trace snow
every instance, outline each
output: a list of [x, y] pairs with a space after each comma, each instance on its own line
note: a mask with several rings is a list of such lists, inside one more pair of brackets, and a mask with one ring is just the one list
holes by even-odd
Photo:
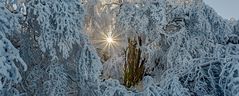
[[[18, 67], [17, 68], [16, 64], [21, 64], [23, 67], [23, 71], [25, 71], [27, 70], [27, 66], [20, 56], [19, 55], [19, 51], [16, 49], [15, 48], [8, 39], [5, 38], [1, 31], [0, 32], [0, 50], [0, 77], [1, 81], [0, 86], [0, 92], [2, 92], [2, 90], [10, 89], [12, 84], [11, 83], [15, 84], [19, 83], [22, 79], [21, 75], [20, 75]], [[10, 92], [9, 94], [11, 94]]]
[[[233, 66], [239, 62], [237, 61], [238, 56], [237, 52], [238, 40], [238, 35], [235, 35], [235, 30], [237, 25], [231, 23], [217, 15], [217, 13], [211, 8], [203, 3], [202, 0], [192, 0], [183, 4], [184, 0], [179, 2], [172, 0], [160, 0], [162, 1], [149, 2], [142, 4], [139, 1], [135, 7], [133, 3], [124, 3], [120, 6], [116, 7], [113, 11], [118, 10], [115, 14], [116, 22], [115, 26], [119, 29], [112, 30], [124, 34], [125, 38], [133, 36], [144, 36], [142, 50], [144, 50], [144, 56], [150, 61], [145, 66], [150, 70], [149, 72], [152, 76], [154, 84], [160, 84], [152, 88], [159, 88], [163, 91], [156, 91], [154, 95], [164, 94], [176, 96], [186, 96], [197, 95], [201, 96], [206, 95], [212, 95], [227, 94], [236, 95], [239, 93], [236, 89], [238, 85], [234, 83], [226, 83], [222, 81], [229, 81], [224, 79], [218, 74], [222, 74], [224, 70], [222, 70], [223, 66], [227, 66], [223, 62], [227, 61], [234, 62]], [[104, 70], [112, 70], [115, 63], [118, 59], [111, 61], [112, 59], [118, 57], [111, 57], [105, 63]], [[106, 72], [110, 77], [120, 73], [111, 72], [103, 71], [103, 73]], [[121, 70], [123, 69], [116, 66], [114, 70]], [[151, 92], [147, 91], [145, 95], [149, 96]], [[236, 77], [233, 82], [237, 82], [237, 75], [235, 75]], [[236, 71], [230, 73], [235, 74], [239, 73]], [[224, 86], [228, 85], [232, 86], [229, 88]], [[159, 63], [152, 62], [158, 60], [159, 60]], [[119, 76], [115, 78], [120, 80]], [[145, 87], [148, 84], [144, 84]], [[224, 84], [218, 82], [220, 81]], [[219, 87], [223, 85], [224, 87]]]
[[[84, 96], [212, 96], [224, 95], [235, 96], [239, 95], [239, 21], [234, 20], [232, 21], [223, 19], [209, 6], [204, 4], [203, 0], [107, 0], [83, 0], [80, 2], [76, 0], [69, 1], [65, 0], [35, 0], [27, 1], [16, 0], [5, 5], [5, 0], [0, 1], [0, 95], [28, 95], [67, 96], [71, 95]], [[138, 85], [127, 88], [122, 84], [124, 61], [124, 49], [127, 45], [123, 44], [117, 50], [120, 52], [111, 52], [110, 56], [104, 61], [101, 57], [103, 52], [97, 52], [101, 47], [96, 44], [92, 43], [94, 39], [99, 37], [100, 32], [110, 32], [120, 34], [120, 38], [123, 42], [127, 42], [127, 38], [141, 37], [143, 46], [139, 46], [142, 51], [142, 56], [147, 62], [145, 63], [146, 71], [145, 75]], [[17, 46], [19, 42], [21, 46]]]
[[46, 93], [46, 95], [51, 96], [61, 96], [59, 95], [63, 96], [66, 95], [67, 91], [66, 93], [67, 85], [67, 79], [66, 75], [67, 76], [65, 72], [64, 71], [63, 64], [53, 64], [49, 66], [47, 70], [47, 71], [49, 74], [49, 78], [50, 78], [49, 80], [44, 82], [43, 87], [44, 85], [44, 90]]
[[23, 2], [21, 5], [22, 9], [21, 7], [20, 11], [23, 15], [27, 15], [26, 8], [25, 4]]
[[111, 78], [116, 79], [117, 79], [121, 82], [123, 82], [123, 71], [122, 73], [124, 65], [122, 62], [125, 62], [124, 57], [120, 56], [122, 57], [116, 56], [112, 56], [111, 58], [104, 63], [103, 70], [104, 70], [102, 74], [102, 78], [107, 79]]
[[11, 5], [13, 6], [13, 10], [17, 10], [17, 5], [15, 4]]
[[78, 44], [82, 41], [80, 41], [81, 31], [83, 26], [81, 21], [83, 20], [84, 11], [83, 8], [79, 7], [81, 3], [76, 0], [72, 1], [74, 2], [69, 3], [65, 1], [57, 0], [52, 1], [46, 0], [44, 0], [35, 5], [35, 1], [30, 1], [27, 6], [29, 9], [28, 8], [28, 13], [32, 13], [32, 14], [36, 15], [37, 22], [42, 30], [40, 37], [37, 38], [39, 44], [42, 51], [45, 52], [49, 51], [50, 52], [52, 57], [55, 57], [51, 59], [54, 60], [59, 58], [56, 57], [58, 57], [56, 53], [57, 49], [53, 46], [58, 46], [60, 53], [63, 54], [64, 59], [69, 57], [69, 52], [72, 48], [73, 44]]
[[[0, 95], [7, 96], [18, 96], [20, 93], [18, 91], [13, 85], [15, 85], [21, 82], [22, 80], [22, 76], [19, 74], [27, 70], [27, 64], [23, 61], [21, 57], [20, 58], [19, 50], [14, 47], [12, 43], [7, 37], [9, 37], [19, 33], [19, 31], [17, 31], [19, 27], [19, 23], [16, 14], [13, 14], [8, 11], [12, 11], [9, 9], [5, 8], [5, 4], [4, 1], [0, 1], [0, 25], [0, 81]], [[14, 5], [13, 6], [16, 10], [16, 5]]]

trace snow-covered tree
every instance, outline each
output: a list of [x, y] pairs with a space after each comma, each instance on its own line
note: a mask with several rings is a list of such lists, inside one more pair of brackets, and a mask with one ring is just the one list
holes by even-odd
[[[237, 91], [228, 91], [227, 87], [221, 88], [221, 83], [219, 83], [219, 78], [223, 78], [218, 75], [223, 73], [222, 69], [225, 65], [223, 63], [225, 59], [232, 58], [237, 55], [234, 51], [232, 52], [228, 50], [235, 50], [238, 43], [237, 29], [237, 24], [231, 25], [231, 23], [219, 16], [217, 14], [213, 9], [203, 3], [202, 0], [181, 0], [176, 1], [172, 0], [144, 1], [143, 0], [136, 3], [134, 2], [126, 2], [119, 4], [120, 5], [114, 9], [117, 9], [115, 17], [116, 22], [114, 26], [116, 26], [114, 30], [117, 32], [122, 32], [126, 37], [135, 36], [139, 36], [143, 37], [143, 46], [141, 47], [144, 53], [142, 57], [147, 57], [148, 65], [151, 72], [149, 72], [160, 85], [167, 94], [176, 95], [200, 95], [237, 94]], [[232, 85], [231, 90], [235, 90], [236, 86]], [[183, 90], [180, 92], [173, 92], [178, 89]], [[239, 63], [235, 60], [231, 62]], [[222, 93], [222, 89], [227, 91]], [[231, 53], [235, 55], [230, 56]], [[236, 82], [238, 80], [232, 79]], [[237, 74], [236, 70], [234, 74]], [[223, 86], [229, 86], [224, 84]], [[176, 78], [175, 80], [171, 78]], [[230, 45], [233, 44], [233, 47]], [[151, 68], [152, 66], [156, 67]]]
[[20, 30], [20, 25], [18, 21], [19, 19], [16, 17], [20, 17], [20, 14], [15, 14], [10, 11], [12, 10], [7, 9], [6, 4], [7, 1], [3, 0], [4, 1], [0, 1], [0, 45], [0, 95], [3, 96], [16, 96], [20, 95], [20, 92], [15, 88], [17, 87], [12, 87], [22, 81], [22, 76], [20, 75], [20, 71], [25, 71], [27, 70], [27, 66], [26, 64], [20, 56], [19, 54], [19, 50], [15, 48], [12, 43], [7, 37], [11, 37], [16, 34], [18, 34], [20, 33], [19, 28]]
[[[90, 61], [94, 58], [98, 60], [94, 54], [91, 58], [86, 58], [79, 55], [84, 53], [88, 50], [94, 50], [93, 48], [89, 48], [89, 43], [87, 40], [87, 36], [83, 34], [84, 12], [85, 12], [83, 6], [80, 1], [76, 0], [67, 1], [57, 0], [31, 0], [26, 3], [27, 11], [26, 18], [23, 22], [22, 30], [24, 31], [21, 35], [23, 39], [22, 46], [20, 47], [22, 54], [23, 59], [30, 65], [29, 70], [25, 75], [22, 91], [29, 95], [48, 95], [52, 96], [59, 95], [65, 95], [73, 94], [77, 95], [84, 94], [81, 88], [87, 88], [88, 84], [84, 84], [88, 82], [95, 84], [93, 81], [96, 77], [89, 77], [93, 79], [91, 79], [89, 81], [86, 76], [90, 74], [94, 75], [98, 76], [96, 72], [100, 72], [101, 71], [96, 71], [91, 72], [91, 70], [96, 70], [94, 64]], [[88, 56], [90, 54], [86, 53], [87, 54], [83, 56]], [[80, 60], [82, 60], [86, 62], [79, 62]], [[86, 67], [82, 67], [82, 66], [90, 65]], [[94, 68], [90, 68], [91, 65]], [[85, 60], [85, 59], [90, 59], [86, 61]], [[97, 63], [95, 65], [99, 64], [101, 63]], [[89, 70], [89, 74], [87, 73]]]
[[[237, 96], [239, 93], [238, 76], [239, 38], [239, 21], [223, 19], [210, 7], [201, 0], [67, 0], [0, 0], [0, 95], [8, 96], [17, 95], [35, 95], [39, 96], [43, 95], [56, 96], [54, 95], [71, 96], [170, 96], [197, 96], [212, 95]], [[124, 67], [126, 60], [132, 60], [132, 64], [136, 65], [140, 62], [144, 62], [145, 71], [144, 75], [149, 75], [147, 76], [140, 75], [142, 80], [130, 88], [126, 88], [123, 84]], [[98, 44], [101, 39], [107, 44], [111, 44], [117, 40], [119, 46], [112, 50], [113, 46], [106, 49], [102, 43]], [[134, 50], [124, 52], [128, 47], [128, 41], [135, 41], [139, 44], [130, 47]], [[130, 74], [130, 76], [139, 76], [139, 74]], [[133, 53], [139, 55], [133, 56]], [[26, 69], [26, 63], [28, 68]]]
[[15, 65], [20, 64], [24, 67], [23, 68], [19, 68], [24, 70], [25, 71], [27, 70], [27, 66], [20, 56], [19, 57], [19, 52], [5, 36], [3, 32], [0, 29], [0, 71], [0, 80], [1, 78], [0, 85], [0, 95], [11, 96], [19, 95], [18, 89], [17, 91], [14, 87], [12, 87], [13, 85], [18, 83], [21, 82], [22, 78], [20, 74], [19, 70], [20, 69]]
[[[84, 33], [84, 29], [83, 25], [84, 21], [84, 14], [85, 12], [83, 6], [80, 1], [76, 0], [67, 1], [57, 0], [50, 1], [48, 0], [33, 0], [26, 3], [27, 11], [26, 19], [23, 25], [24, 25], [23, 30], [26, 32], [22, 34], [26, 43], [23, 43], [21, 52], [30, 54], [31, 55], [23, 54], [25, 61], [28, 62], [31, 67], [29, 69], [29, 73], [25, 74], [26, 75], [24, 83], [25, 92], [29, 95], [51, 95], [49, 96], [61, 95], [65, 96], [72, 95], [87, 96], [91, 96], [95, 94], [99, 95], [99, 90], [98, 86], [100, 69], [101, 69], [101, 64], [97, 56], [94, 48], [90, 44], [87, 37]], [[27, 59], [31, 58], [32, 60]]]
[[38, 24], [38, 28], [35, 33], [35, 34], [39, 34], [39, 36], [35, 37], [39, 45], [39, 46], [43, 52], [49, 52], [49, 53], [52, 57], [52, 59], [55, 59], [62, 58], [58, 56], [63, 56], [65, 59], [69, 57], [70, 52], [73, 47], [74, 44], [80, 44], [81, 40], [80, 35], [81, 37], [83, 27], [84, 11], [82, 7], [80, 6], [82, 6], [78, 0], [73, 0], [69, 2], [60, 0], [55, 0], [51, 1], [45, 0], [38, 1], [40, 0], [35, 0], [28, 2], [27, 6], [28, 10], [27, 12], [32, 14], [28, 14], [28, 17], [34, 18], [34, 22], [30, 22], [32, 23], [36, 23]]
[[65, 72], [65, 67], [64, 69], [63, 64], [52, 64], [46, 69], [47, 73], [49, 73], [49, 80], [44, 82], [43, 87], [44, 85], [44, 92], [45, 92], [44, 94], [48, 96], [67, 96], [67, 90], [68, 92], [67, 83], [67, 74]]

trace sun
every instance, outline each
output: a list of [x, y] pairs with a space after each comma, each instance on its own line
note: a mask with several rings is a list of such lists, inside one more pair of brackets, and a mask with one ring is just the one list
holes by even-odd
[[106, 39], [107, 43], [113, 43], [114, 41], [112, 37], [107, 37]]
[[95, 38], [94, 38], [93, 42], [94, 44], [97, 48], [102, 50], [103, 51], [114, 52], [114, 54], [117, 50], [118, 52], [119, 47], [120, 49], [121, 47], [122, 40], [120, 38], [120, 34], [118, 34], [115, 32], [99, 32], [99, 34], [94, 35], [97, 37]]
[[103, 36], [103, 40], [102, 44], [104, 45], [103, 49], [106, 50], [111, 50], [115, 48], [118, 44], [117, 37], [113, 34], [110, 32], [108, 34], [104, 34]]

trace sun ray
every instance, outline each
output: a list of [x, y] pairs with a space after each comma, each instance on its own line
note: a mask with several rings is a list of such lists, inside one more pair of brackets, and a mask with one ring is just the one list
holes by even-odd
[[123, 33], [121, 32], [115, 32], [111, 31], [114, 30], [110, 27], [109, 29], [102, 31], [104, 30], [98, 30], [102, 32], [95, 32], [94, 36], [95, 34], [94, 38], [90, 39], [92, 40], [92, 44], [96, 46], [94, 47], [98, 48], [96, 49], [102, 52], [109, 52], [109, 54], [114, 53], [114, 54], [120, 52], [121, 47], [124, 47], [123, 41], [125, 41], [121, 39], [123, 35]]

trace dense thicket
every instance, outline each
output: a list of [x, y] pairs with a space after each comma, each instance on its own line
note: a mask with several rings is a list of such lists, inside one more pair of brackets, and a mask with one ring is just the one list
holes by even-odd
[[[194, 96], [215, 95], [234, 96], [239, 95], [239, 57], [239, 21], [223, 19], [210, 7], [202, 2], [202, 0], [80, 0], [0, 0], [0, 96], [89, 96], [182, 96]], [[102, 46], [95, 43], [95, 40], [99, 39], [102, 33], [111, 32], [115, 34], [120, 34], [117, 39], [121, 39], [119, 47], [116, 47], [116, 51], [105, 53]], [[132, 72], [124, 71], [126, 62], [129, 64], [140, 65], [144, 65], [142, 69], [133, 68]], [[136, 81], [129, 85], [132, 88], [128, 88], [123, 85], [125, 77]], [[133, 37], [140, 37], [140, 44], [130, 45], [127, 43], [133, 41]], [[108, 58], [102, 58], [105, 54]], [[130, 49], [125, 53], [126, 48]], [[130, 78], [135, 75], [134, 79]]]

